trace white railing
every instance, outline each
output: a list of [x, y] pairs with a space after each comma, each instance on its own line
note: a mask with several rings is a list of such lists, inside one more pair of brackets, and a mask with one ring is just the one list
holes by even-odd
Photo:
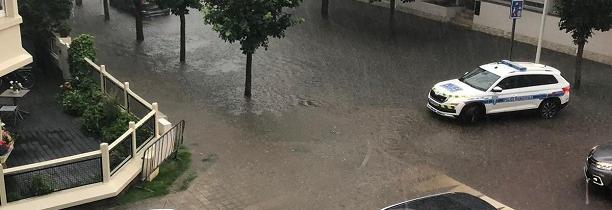
[[[130, 105], [130, 98], [132, 98], [147, 110], [147, 114], [141, 117], [138, 122], [129, 122], [128, 129], [119, 137], [111, 143], [101, 143], [99, 150], [46, 161], [15, 167], [4, 169], [0, 166], [0, 205], [5, 205], [10, 204], [7, 198], [7, 188], [5, 184], [5, 178], [13, 176], [26, 176], [31, 177], [45, 170], [54, 170], [59, 167], [80, 167], [76, 164], [82, 164], [87, 160], [89, 165], [93, 164], [93, 167], [99, 167], [99, 171], [92, 171], [98, 173], [100, 177], [94, 176], [93, 181], [85, 181], [85, 185], [81, 179], [80, 185], [74, 186], [62, 187], [53, 193], [66, 189], [83, 186], [96, 183], [106, 183], [110, 181], [114, 173], [121, 170], [125, 164], [138, 158], [138, 151], [145, 147], [153, 139], [159, 138], [160, 135], [159, 120], [160, 115], [157, 103], [149, 103], [130, 89], [128, 82], [122, 83], [117, 79], [107, 72], [104, 65], [97, 65], [89, 59], [85, 58], [86, 62], [100, 74], [100, 85], [101, 91], [108, 94], [108, 89], [104, 86], [109, 85], [115, 85], [123, 90], [123, 108], [127, 111], [131, 113]], [[111, 153], [121, 145], [128, 142], [130, 150], [129, 155], [118, 164], [111, 168]], [[146, 129], [147, 122], [154, 119], [153, 124], [153, 133], [141, 142], [138, 142], [138, 129]], [[27, 195], [18, 199], [26, 200], [29, 198], [36, 197]], [[57, 174], [53, 174], [51, 179], [58, 178]], [[114, 84], [106, 84], [107, 80]], [[99, 158], [99, 166], [96, 164]]]

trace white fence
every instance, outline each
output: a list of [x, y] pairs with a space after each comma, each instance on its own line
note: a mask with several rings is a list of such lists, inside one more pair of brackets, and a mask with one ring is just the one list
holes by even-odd
[[[119, 137], [109, 144], [105, 143], [100, 144], [100, 149], [86, 153], [5, 169], [0, 168], [0, 204], [2, 208], [20, 208], [24, 206], [41, 205], [51, 208], [63, 208], [105, 198], [115, 194], [100, 191], [100, 195], [90, 194], [94, 200], [81, 196], [73, 202], [63, 201], [59, 199], [52, 199], [57, 205], [37, 199], [49, 198], [74, 189], [86, 191], [88, 187], [99, 189], [110, 182], [121, 180], [120, 184], [113, 183], [112, 187], [121, 186], [118, 192], [136, 177], [129, 175], [115, 181], [115, 174], [121, 173], [126, 165], [141, 167], [142, 163], [143, 148], [148, 147], [156, 139], [160, 137], [160, 115], [157, 103], [150, 103], [140, 97], [129, 88], [129, 82], [122, 83], [106, 71], [105, 66], [99, 66], [86, 58], [92, 70], [93, 75], [99, 76], [99, 84], [102, 91], [112, 97], [121, 97], [120, 107], [140, 118], [138, 122], [129, 122], [128, 129]], [[135, 169], [131, 167], [130, 172], [134, 171], [138, 172], [142, 169]], [[67, 198], [67, 200], [76, 198]]]

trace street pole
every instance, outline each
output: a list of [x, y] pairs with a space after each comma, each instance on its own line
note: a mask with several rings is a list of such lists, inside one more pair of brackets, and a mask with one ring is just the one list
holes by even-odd
[[509, 60], [512, 60], [513, 49], [514, 45], [514, 40], [516, 24], [516, 19], [513, 19], [512, 29], [511, 38], [511, 42], [510, 51]]
[[543, 34], [545, 26], [546, 16], [547, 18], [548, 6], [548, 0], [544, 0], [543, 10], [542, 15], [540, 29], [538, 39], [537, 50], [536, 54], [535, 63], [540, 63], [540, 59], [541, 53]]
[[523, 6], [524, 0], [513, 0], [511, 1], [510, 10], [510, 18], [512, 19], [512, 23], [511, 42], [509, 60], [513, 60], [512, 59], [514, 44], [514, 40], [516, 27], [516, 23], [517, 19], [521, 17], [522, 15]]

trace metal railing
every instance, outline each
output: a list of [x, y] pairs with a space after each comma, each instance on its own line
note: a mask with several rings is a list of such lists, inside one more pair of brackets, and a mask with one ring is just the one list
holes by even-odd
[[26, 168], [22, 170], [16, 170], [4, 169], [6, 170], [3, 176], [5, 185], [6, 201], [10, 202], [51, 193], [63, 190], [101, 182], [102, 182], [102, 176], [101, 157], [100, 153], [93, 153], [82, 158], [56, 163], [51, 163], [35, 167]]
[[150, 112], [147, 116], [146, 114], [143, 119], [136, 124], [135, 128], [136, 138], [135, 136], [136, 141], [136, 145], [137, 151], [139, 151], [143, 148], [144, 144], [155, 137], [155, 130], [156, 122], [154, 117], [153, 116], [154, 112]]
[[142, 180], [147, 180], [150, 175], [156, 170], [157, 170], [162, 163], [170, 157], [177, 159], [178, 151], [183, 142], [183, 135], [184, 131], [185, 121], [181, 121], [173, 127], [158, 138], [148, 146], [144, 152], [142, 166]]
[[111, 173], [110, 172], [111, 176], [119, 169], [124, 165], [133, 157], [132, 146], [132, 136], [133, 132], [127, 132], [126, 134], [117, 139], [116, 144], [111, 144], [109, 147], [109, 165]]

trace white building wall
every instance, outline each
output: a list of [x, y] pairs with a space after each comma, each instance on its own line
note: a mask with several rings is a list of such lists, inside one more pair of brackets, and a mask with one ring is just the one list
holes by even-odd
[[[481, 2], [480, 16], [474, 16], [474, 29], [497, 35], [510, 36], [512, 21], [509, 17], [509, 7], [489, 2]], [[559, 30], [558, 26], [560, 18], [558, 17], [549, 15], [546, 20], [544, 36], [544, 47], [574, 55], [576, 51], [576, 47], [573, 43], [571, 35]], [[585, 57], [592, 60], [609, 64], [612, 64], [612, 31], [602, 32], [596, 31], [585, 47]], [[517, 20], [516, 31], [517, 40], [533, 44], [536, 44], [541, 20], [541, 13], [524, 10], [521, 19]]]
[[0, 18], [0, 76], [7, 74], [32, 62], [32, 56], [24, 50], [21, 43], [20, 24], [22, 23], [22, 19], [17, 10], [17, 0], [2, 0], [5, 4], [3, 10], [4, 14]]

